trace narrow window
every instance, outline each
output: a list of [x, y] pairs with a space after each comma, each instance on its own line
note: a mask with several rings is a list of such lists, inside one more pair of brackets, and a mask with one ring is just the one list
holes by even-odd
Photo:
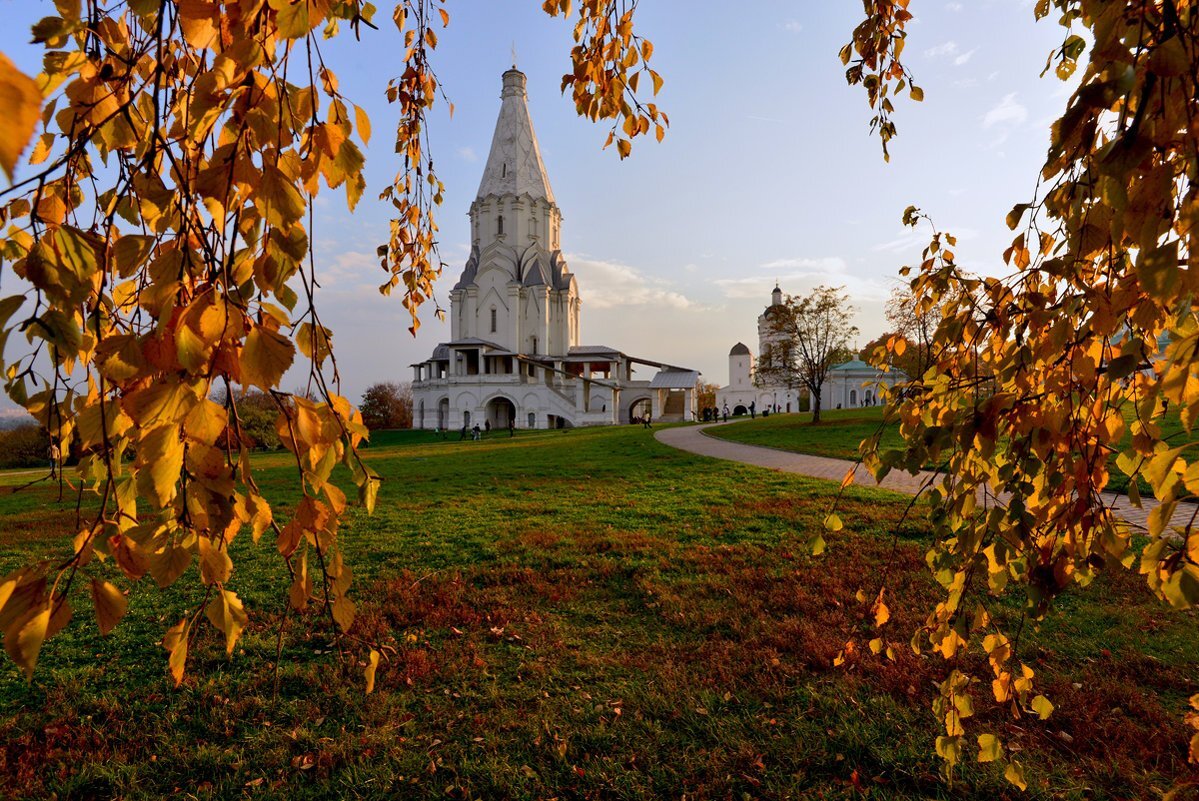
[[502, 163], [502, 177], [506, 177], [506, 163]]
[[490, 310], [490, 332], [495, 333], [497, 329], [497, 311], [493, 306]]
[[532, 337], [532, 354], [536, 355], [538, 352], [538, 341], [536, 337]]
[[497, 235], [504, 235], [504, 219], [502, 215], [498, 215], [498, 220]]

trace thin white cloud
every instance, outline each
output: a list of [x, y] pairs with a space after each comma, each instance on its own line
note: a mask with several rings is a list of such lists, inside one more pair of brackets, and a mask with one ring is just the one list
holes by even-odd
[[472, 147], [466, 146], [457, 149], [457, 154], [462, 160], [473, 163], [478, 161], [478, 156], [476, 152]]
[[616, 262], [595, 259], [579, 254], [566, 254], [566, 260], [579, 283], [580, 293], [587, 307], [603, 309], [619, 307], [651, 305], [676, 309], [702, 309], [699, 305], [681, 293], [673, 290], [665, 280], [650, 278], [634, 267]]
[[977, 47], [955, 57], [953, 62], [955, 66], [961, 66], [967, 63], [977, 51]]
[[[928, 245], [932, 235], [926, 227], [921, 227], [905, 231], [894, 238], [871, 247], [872, 252], [900, 254], [905, 257], [919, 255], [923, 248]], [[967, 241], [972, 239], [977, 235], [977, 231], [971, 228], [961, 227], [945, 231], [952, 234], [959, 241]], [[951, 195], [958, 190], [950, 190]]]
[[762, 264], [761, 268], [767, 270], [792, 270], [799, 269], [812, 272], [821, 272], [842, 273], [848, 268], [844, 259], [839, 257], [809, 258], [803, 257], [789, 257], [770, 261]]
[[963, 10], [962, 4], [957, 2], [950, 2], [945, 5], [946, 10], [953, 12], [959, 12]]
[[803, 24], [794, 19], [791, 19], [786, 21], [783, 25], [784, 30], [797, 34], [803, 31]]
[[955, 41], [950, 40], [943, 43], [927, 49], [924, 52], [925, 56], [932, 58], [936, 58], [946, 56], [956, 56], [959, 52], [959, 47]]
[[787, 257], [760, 264], [758, 274], [735, 278], [719, 279], [713, 282], [729, 300], [742, 300], [749, 299], [767, 302], [771, 292], [776, 284], [788, 293], [795, 294], [807, 291], [821, 284], [828, 285], [845, 286], [852, 297], [866, 300], [886, 297], [886, 290], [876, 279], [850, 274], [848, 262], [843, 257]]
[[983, 115], [982, 122], [983, 129], [996, 131], [996, 136], [987, 146], [992, 149], [996, 148], [1006, 142], [1012, 131], [1026, 122], [1028, 118], [1028, 109], [1016, 99], [1017, 93], [1012, 92], [1006, 95], [994, 106]]

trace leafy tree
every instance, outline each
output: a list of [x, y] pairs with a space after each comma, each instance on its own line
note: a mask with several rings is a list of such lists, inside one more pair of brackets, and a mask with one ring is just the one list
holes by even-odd
[[[909, 284], [914, 304], [939, 316], [929, 371], [892, 396], [887, 412], [906, 440], [903, 449], [882, 451], [877, 437], [864, 448], [863, 460], [878, 479], [894, 469], [915, 470], [928, 463], [946, 464], [932, 491], [936, 540], [927, 559], [945, 592], [914, 641], [955, 662], [934, 703], [945, 730], [935, 746], [949, 769], [969, 755], [1002, 765], [1010, 782], [1025, 787], [1024, 770], [994, 734], [966, 735], [980, 684], [1008, 714], [1047, 718], [1054, 705], [1036, 690], [1036, 673], [1019, 649], [1020, 626], [1045, 617], [1061, 593], [1088, 584], [1107, 571], [1136, 570], [1162, 601], [1179, 610], [1199, 605], [1199, 530], [1191, 513], [1174, 520], [1179, 504], [1199, 497], [1199, 464], [1191, 454], [1199, 411], [1199, 318], [1194, 300], [1199, 164], [1199, 126], [1193, 123], [1199, 71], [1199, 9], [1185, 0], [1038, 0], [1035, 17], [1055, 16], [1066, 30], [1045, 67], [1063, 80], [1082, 74], [1052, 132], [1046, 163], [1030, 183], [1031, 197], [1015, 206], [1005, 222], [1017, 233], [1002, 258], [1012, 271], [1002, 278], [973, 274], [956, 261], [954, 236], [935, 229]], [[878, 34], [907, 6], [902, 0], [869, 2], [865, 45], [857, 38], [842, 56], [860, 55], [872, 105], [904, 86], [906, 74], [893, 68], [903, 41]], [[1113, 469], [1146, 480], [1157, 501], [1144, 531], [1115, 514], [1107, 489]], [[1023, 616], [999, 614], [992, 598], [1006, 594], [1022, 596]], [[1162, 424], [1166, 410], [1181, 417], [1185, 435], [1166, 440]], [[889, 617], [882, 592], [864, 596], [881, 627]], [[906, 225], [932, 222], [913, 206], [903, 214]], [[1199, 733], [1190, 741], [1190, 759], [1199, 762]], [[890, 647], [882, 635], [871, 643], [875, 652]], [[1186, 721], [1199, 730], [1199, 714], [1191, 712]], [[901, 349], [898, 337], [887, 345], [893, 354]], [[1141, 502], [1133, 479], [1129, 495]]]
[[697, 403], [700, 409], [712, 408], [716, 408], [716, 394], [720, 387], [719, 385], [714, 383], [701, 381], [698, 385], [696, 390], [697, 396]]
[[48, 465], [51, 442], [47, 432], [37, 424], [26, 424], [0, 432], [0, 468], [42, 468]]
[[[934, 354], [936, 331], [941, 319], [939, 307], [930, 301], [918, 302], [909, 286], [904, 285], [893, 288], [885, 308], [885, 315], [891, 330], [865, 348], [864, 353], [872, 355], [878, 353], [886, 362], [898, 368], [911, 378], [921, 377], [934, 360]], [[878, 351], [879, 346], [885, 350], [885, 354]]]
[[755, 380], [761, 385], [804, 387], [812, 399], [813, 424], [820, 421], [821, 405], [820, 392], [833, 367], [845, 361], [850, 354], [849, 343], [858, 332], [852, 321], [855, 311], [843, 288], [819, 286], [809, 294], [797, 297], [785, 296], [782, 304], [771, 307], [766, 323], [768, 345], [758, 367]]
[[411, 428], [413, 421], [413, 402], [411, 385], [407, 383], [384, 382], [372, 385], [364, 392], [360, 408], [364, 423], [369, 430]]
[[[79, 441], [84, 454], [76, 470], [95, 507], [58, 559], [29, 566], [0, 579], [1, 616], [7, 653], [31, 676], [43, 644], [71, 617], [72, 593], [90, 586], [101, 632], [114, 627], [127, 609], [117, 584], [149, 574], [165, 588], [197, 560], [204, 596], [166, 635], [170, 672], [182, 682], [190, 643], [205, 618], [223, 633], [230, 655], [250, 616], [230, 583], [234, 570], [228, 544], [246, 528], [255, 541], [268, 533], [288, 568], [291, 586], [280, 590], [296, 613], [314, 604], [341, 646], [356, 614], [338, 532], [347, 498], [329, 479], [337, 463], [347, 467], [369, 512], [380, 482], [355, 449], [367, 432], [361, 416], [340, 393], [331, 333], [316, 311], [313, 198], [323, 189], [341, 191], [352, 210], [365, 192], [363, 144], [372, 136], [368, 115], [340, 92], [336, 65], [323, 58], [321, 37], [372, 35], [374, 6], [364, 2], [60, 0], [33, 30], [33, 44], [45, 50], [43, 73], [27, 77], [0, 53], [0, 167], [12, 181], [21, 155], [41, 124], [28, 160], [34, 170], [0, 193], [0, 259], [21, 281], [19, 293], [0, 298], [0, 353], [13, 330], [27, 334], [31, 346], [3, 363], [6, 392], [61, 442]], [[388, 84], [387, 98], [398, 107], [396, 180], [380, 196], [394, 210], [388, 240], [377, 251], [390, 276], [382, 291], [401, 288], [412, 329], [440, 271], [433, 210], [443, 199], [423, 122], [441, 92], [430, 60], [449, 17], [441, 0], [398, 0], [392, 16], [401, 38], [399, 76]], [[653, 44], [634, 32], [632, 0], [607, 0], [579, 5], [567, 79], [579, 115], [611, 125], [607, 141], [623, 159], [637, 136], [663, 137], [668, 117], [636, 94], [642, 79], [656, 95], [663, 79], [650, 66]], [[249, 449], [264, 442], [261, 414], [272, 414], [275, 433], [294, 458], [301, 498], [289, 516], [277, 520], [250, 470]], [[307, 373], [303, 396], [280, 392], [280, 382], [298, 359]], [[569, 17], [570, 0], [544, 3], [547, 14]], [[265, 393], [270, 405], [242, 404], [247, 389]], [[381, 653], [366, 653], [368, 690]]]

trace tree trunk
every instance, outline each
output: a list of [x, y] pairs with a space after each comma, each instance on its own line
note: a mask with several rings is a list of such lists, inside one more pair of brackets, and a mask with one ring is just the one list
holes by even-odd
[[818, 391], [814, 392], [810, 392], [812, 399], [812, 405], [813, 413], [812, 424], [818, 424], [820, 421], [821, 405], [820, 394]]

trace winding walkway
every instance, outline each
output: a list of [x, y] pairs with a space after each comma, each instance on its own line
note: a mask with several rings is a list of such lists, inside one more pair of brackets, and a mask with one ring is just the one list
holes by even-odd
[[[655, 432], [655, 438], [663, 444], [691, 453], [839, 483], [856, 463], [850, 461], [746, 444], [707, 435], [705, 430], [725, 423], [716, 423], [696, 426], [683, 426], [661, 429]], [[875, 486], [905, 494], [916, 494], [934, 474], [928, 470], [914, 475], [894, 470], [878, 485], [864, 468], [857, 467], [853, 483], [866, 486]], [[1113, 493], [1103, 493], [1104, 501], [1116, 514], [1135, 528], [1146, 529], [1149, 514], [1159, 505], [1155, 499], [1143, 498], [1141, 507], [1135, 506], [1126, 496]], [[1174, 513], [1171, 524], [1184, 527], [1195, 513], [1194, 505], [1182, 503]]]

